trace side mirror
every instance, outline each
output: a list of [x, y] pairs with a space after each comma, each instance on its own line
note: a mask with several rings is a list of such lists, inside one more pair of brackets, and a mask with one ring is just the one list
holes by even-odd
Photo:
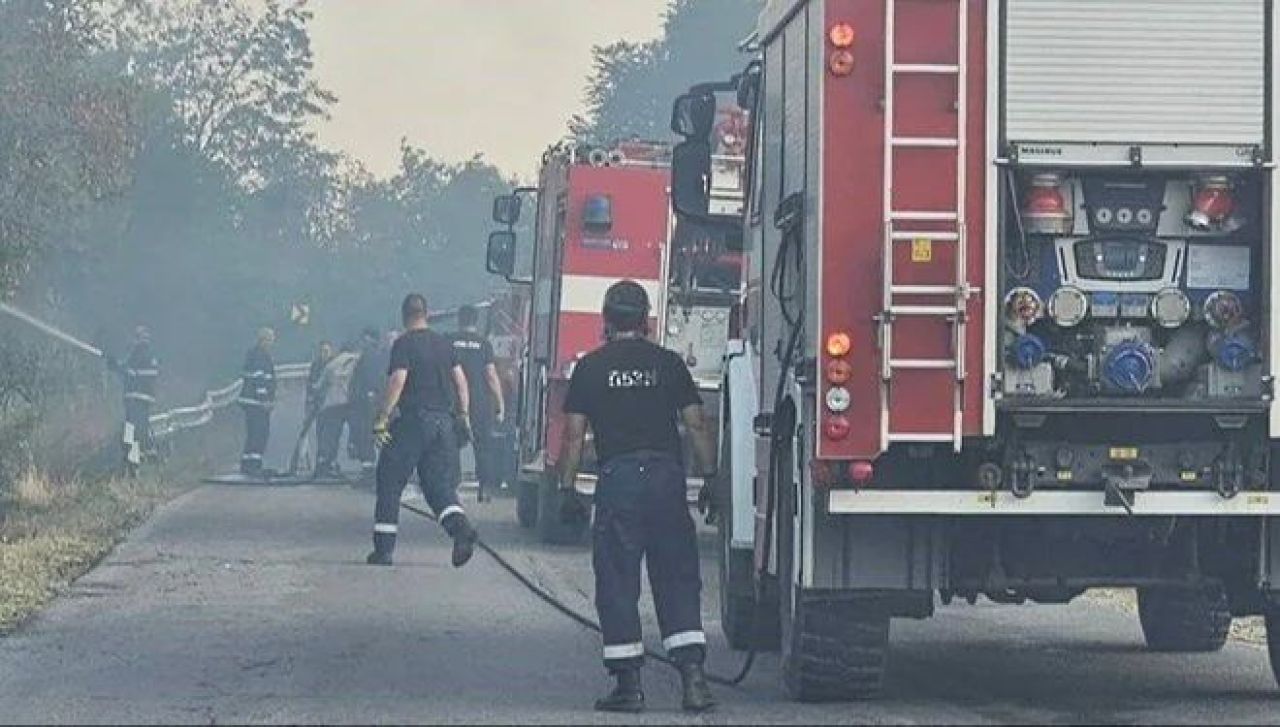
[[496, 231], [491, 233], [488, 240], [486, 260], [486, 268], [488, 272], [509, 279], [514, 274], [516, 257], [516, 236], [514, 232], [508, 231]]
[[521, 210], [521, 199], [516, 195], [503, 195], [495, 198], [493, 202], [492, 218], [496, 223], [513, 226], [519, 221]]
[[682, 95], [676, 99], [672, 107], [671, 130], [678, 135], [690, 140], [705, 139], [709, 137], [715, 121], [716, 111], [716, 99], [713, 93], [691, 93]]
[[674, 147], [672, 159], [672, 204], [676, 212], [683, 216], [695, 219], [705, 218], [709, 209], [711, 166], [711, 147], [709, 141], [702, 139], [688, 139]]

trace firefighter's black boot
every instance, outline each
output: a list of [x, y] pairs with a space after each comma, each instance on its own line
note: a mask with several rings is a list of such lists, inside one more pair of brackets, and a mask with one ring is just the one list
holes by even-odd
[[393, 564], [392, 555], [385, 551], [374, 550], [366, 557], [366, 563], [372, 565], [389, 566]]
[[682, 707], [684, 711], [694, 713], [708, 712], [716, 707], [716, 701], [711, 692], [701, 664], [695, 663], [680, 664], [679, 668], [682, 684]]
[[604, 697], [597, 700], [595, 704], [595, 710], [606, 712], [638, 713], [644, 710], [644, 696], [641, 688], [640, 671], [636, 669], [628, 669], [615, 672], [616, 684], [610, 693]]
[[479, 536], [465, 515], [458, 514], [448, 516], [440, 523], [453, 540], [451, 563], [455, 568], [464, 566], [473, 556], [475, 544]]

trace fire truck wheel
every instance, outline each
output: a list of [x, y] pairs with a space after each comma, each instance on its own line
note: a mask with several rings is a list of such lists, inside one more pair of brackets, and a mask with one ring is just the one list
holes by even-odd
[[[889, 646], [890, 616], [870, 611], [856, 601], [856, 594], [842, 594], [840, 600], [808, 596], [795, 585], [792, 525], [794, 521], [794, 488], [786, 483], [779, 488], [776, 517], [783, 679], [789, 698], [804, 702], [832, 702], [872, 699], [882, 692]], [[780, 468], [780, 472], [791, 472], [790, 452], [786, 452]]]
[[1272, 673], [1277, 685], [1280, 686], [1280, 607], [1269, 605], [1266, 614], [1265, 619], [1269, 657]]
[[795, 608], [784, 648], [784, 682], [790, 698], [806, 702], [824, 702], [862, 700], [878, 697], [883, 689], [890, 630], [890, 617], [863, 612], [856, 602], [806, 601], [801, 597]]
[[528, 528], [534, 528], [537, 522], [538, 508], [538, 484], [537, 480], [519, 479], [517, 486], [517, 520], [521, 527]]
[[1194, 588], [1142, 588], [1138, 590], [1139, 617], [1148, 647], [1154, 651], [1171, 652], [1211, 652], [1221, 650], [1226, 642], [1232, 620], [1225, 589], [1218, 583]]
[[567, 521], [563, 519], [563, 498], [567, 496], [558, 490], [553, 479], [549, 477], [544, 477], [539, 480], [538, 486], [536, 531], [539, 541], [549, 544], [560, 545], [576, 545], [582, 541], [588, 522], [586, 518], [573, 518]]

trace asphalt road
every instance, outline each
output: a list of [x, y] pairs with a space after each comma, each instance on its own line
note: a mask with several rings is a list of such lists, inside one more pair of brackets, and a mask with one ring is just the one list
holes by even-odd
[[[591, 700], [608, 685], [598, 660], [598, 638], [534, 599], [481, 553], [461, 572], [448, 566], [448, 540], [431, 524], [406, 516], [395, 568], [365, 567], [371, 512], [370, 494], [342, 487], [207, 487], [194, 491], [166, 507], [34, 622], [0, 642], [0, 722], [626, 722], [589, 711]], [[1214, 655], [1170, 656], [1146, 653], [1134, 617], [1111, 607], [1083, 601], [1067, 607], [950, 606], [929, 622], [896, 622], [887, 698], [867, 704], [809, 706], [788, 703], [781, 693], [776, 655], [764, 656], [743, 690], [718, 689], [723, 708], [704, 722], [1280, 722], [1264, 650], [1237, 643]], [[470, 507], [487, 539], [572, 604], [590, 610], [590, 573], [585, 549], [540, 547], [513, 524], [511, 501]], [[646, 668], [647, 723], [682, 722], [672, 673], [657, 663]], [[715, 670], [732, 671], [741, 657], [724, 650], [714, 612], [714, 578], [709, 578], [705, 602]]]

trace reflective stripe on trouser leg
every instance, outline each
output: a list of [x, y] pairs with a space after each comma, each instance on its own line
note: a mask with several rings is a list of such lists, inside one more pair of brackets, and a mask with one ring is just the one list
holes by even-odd
[[373, 530], [373, 538], [374, 548], [377, 552], [389, 554], [394, 551], [398, 528], [397, 524], [389, 523], [375, 523]]
[[643, 662], [643, 649], [641, 645], [641, 624], [638, 603], [641, 591], [641, 564], [643, 553], [636, 531], [641, 525], [637, 512], [617, 510], [598, 500], [593, 528], [593, 567], [595, 578], [597, 612], [603, 635], [605, 666], [612, 671], [638, 668]]
[[397, 534], [387, 531], [388, 526], [395, 527], [398, 523], [401, 496], [420, 454], [422, 439], [420, 429], [412, 420], [402, 417], [392, 426], [392, 440], [379, 454], [376, 475], [375, 531], [373, 535], [374, 549], [380, 553], [389, 554], [394, 550]]
[[621, 660], [628, 660], [643, 657], [644, 653], [644, 647], [642, 643], [638, 642], [634, 642], [627, 644], [605, 645], [603, 648], [603, 655], [606, 662]]
[[702, 628], [700, 603], [701, 581], [696, 528], [687, 506], [685, 471], [676, 460], [650, 460], [644, 470], [648, 479], [645, 498], [646, 522], [654, 524], [645, 533], [646, 564], [664, 647], [673, 659], [683, 663], [702, 663], [705, 657], [705, 635]]
[[456, 538], [470, 530], [469, 522], [459, 501], [457, 490], [461, 479], [459, 450], [454, 430], [453, 417], [447, 413], [426, 412], [420, 420], [422, 446], [416, 462], [420, 488], [429, 507], [437, 514], [441, 527], [452, 537]]

